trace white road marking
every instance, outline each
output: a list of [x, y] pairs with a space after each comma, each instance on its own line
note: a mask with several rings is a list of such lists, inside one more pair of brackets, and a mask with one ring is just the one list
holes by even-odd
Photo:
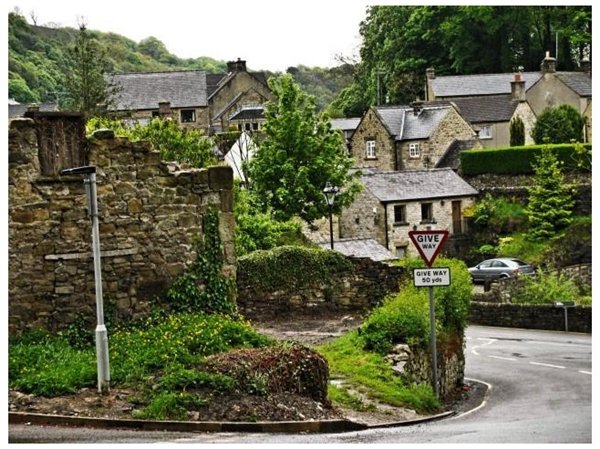
[[466, 377], [463, 379], [482, 383], [486, 385], [488, 389], [487, 390], [485, 394], [485, 398], [484, 399], [480, 405], [464, 413], [455, 416], [448, 419], [449, 420], [457, 419], [463, 417], [472, 413], [482, 408], [486, 405], [487, 401], [485, 400], [492, 389], [492, 385], [484, 381], [472, 378], [468, 378]]
[[512, 358], [497, 356], [489, 355], [488, 357], [502, 360], [511, 361], [516, 361], [516, 359]]
[[577, 372], [584, 374], [592, 375], [592, 372], [580, 370]]
[[555, 368], [560, 369], [565, 369], [565, 367], [563, 366], [549, 364], [536, 362], [529, 362], [530, 364], [540, 366]]
[[485, 338], [478, 338], [478, 340], [486, 340], [488, 341], [484, 344], [476, 346], [471, 349], [471, 352], [475, 355], [480, 355], [476, 350], [476, 349], [492, 344], [497, 341], [497, 339]]

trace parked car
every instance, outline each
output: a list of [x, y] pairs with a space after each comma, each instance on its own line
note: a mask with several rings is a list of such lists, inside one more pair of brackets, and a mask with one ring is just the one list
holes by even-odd
[[534, 266], [515, 258], [496, 258], [486, 260], [473, 267], [468, 268], [474, 282], [494, 281], [503, 278], [507, 278], [520, 275], [534, 275], [536, 271]]

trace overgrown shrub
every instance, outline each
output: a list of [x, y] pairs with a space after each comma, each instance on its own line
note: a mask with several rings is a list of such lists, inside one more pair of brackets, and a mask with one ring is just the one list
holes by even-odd
[[572, 301], [576, 301], [579, 295], [577, 286], [571, 280], [564, 276], [540, 271], [535, 277], [531, 276], [521, 278], [518, 286], [511, 298], [511, 302], [519, 304], [552, 304], [556, 302]]
[[[546, 145], [531, 145], [527, 146], [481, 149], [460, 152], [461, 166], [461, 171], [464, 175], [473, 176], [484, 174], [498, 174], [507, 175], [530, 174], [534, 172], [533, 166], [535, 159]], [[565, 170], [591, 170], [591, 144], [556, 144], [549, 146], [563, 165]]]
[[544, 109], [537, 119], [531, 133], [536, 144], [549, 143], [567, 143], [573, 141], [581, 142], [583, 139], [583, 130], [585, 123], [585, 119], [576, 109], [567, 104], [563, 104], [554, 108], [548, 108]]

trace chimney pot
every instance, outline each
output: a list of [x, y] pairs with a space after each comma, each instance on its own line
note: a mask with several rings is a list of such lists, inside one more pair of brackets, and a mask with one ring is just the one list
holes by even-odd
[[546, 56], [544, 59], [541, 64], [541, 70], [543, 74], [550, 73], [555, 73], [556, 71], [556, 67], [557, 63], [556, 59], [550, 56], [550, 52], [548, 51], [546, 52]]
[[426, 69], [426, 75], [427, 79], [435, 79], [435, 69], [430, 67]]

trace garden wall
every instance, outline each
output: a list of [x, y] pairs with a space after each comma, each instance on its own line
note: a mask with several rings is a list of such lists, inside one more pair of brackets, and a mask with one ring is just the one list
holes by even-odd
[[[564, 309], [553, 305], [539, 305], [479, 302], [473, 301], [470, 307], [469, 323], [478, 325], [549, 330], [565, 331], [565, 316]], [[568, 331], [573, 332], [592, 333], [592, 306], [577, 306], [567, 309]]]
[[252, 319], [294, 315], [311, 315], [336, 311], [366, 311], [378, 305], [387, 294], [399, 291], [399, 281], [404, 269], [363, 258], [346, 258], [338, 253], [332, 253], [347, 260], [346, 265], [340, 265], [340, 269], [327, 276], [307, 275], [303, 276], [299, 268], [302, 263], [290, 257], [286, 258], [287, 262], [279, 262], [273, 258], [263, 264], [275, 270], [284, 263], [289, 266], [298, 268], [299, 279], [291, 279], [293, 273], [273, 287], [265, 287], [263, 283], [265, 277], [252, 270], [246, 270], [247, 263], [244, 258], [240, 258], [237, 275], [238, 296], [237, 301], [241, 313]]
[[[181, 170], [173, 164], [167, 164], [144, 142], [133, 143], [123, 138], [117, 138], [109, 131], [99, 131], [74, 150], [82, 152], [78, 160], [97, 167], [97, 187], [104, 301], [107, 309], [114, 309], [121, 318], [133, 317], [148, 310], [149, 304], [165, 292], [172, 282], [196, 256], [196, 242], [203, 234], [203, 216], [209, 207], [220, 210], [220, 232], [225, 254], [224, 275], [235, 276], [234, 226], [232, 195], [233, 177], [230, 167], [215, 167], [207, 169]], [[9, 126], [9, 326], [11, 333], [31, 327], [58, 329], [72, 322], [81, 314], [92, 323], [96, 321], [93, 259], [91, 251], [91, 226], [87, 211], [84, 176], [58, 176], [59, 169], [71, 167], [51, 160], [53, 155], [41, 154], [40, 147], [59, 148], [74, 143], [67, 139], [58, 140], [56, 130], [67, 129], [69, 117], [52, 114], [50, 128], [41, 126], [44, 118], [41, 114], [32, 118], [12, 120]], [[50, 171], [39, 164], [49, 158]]]

